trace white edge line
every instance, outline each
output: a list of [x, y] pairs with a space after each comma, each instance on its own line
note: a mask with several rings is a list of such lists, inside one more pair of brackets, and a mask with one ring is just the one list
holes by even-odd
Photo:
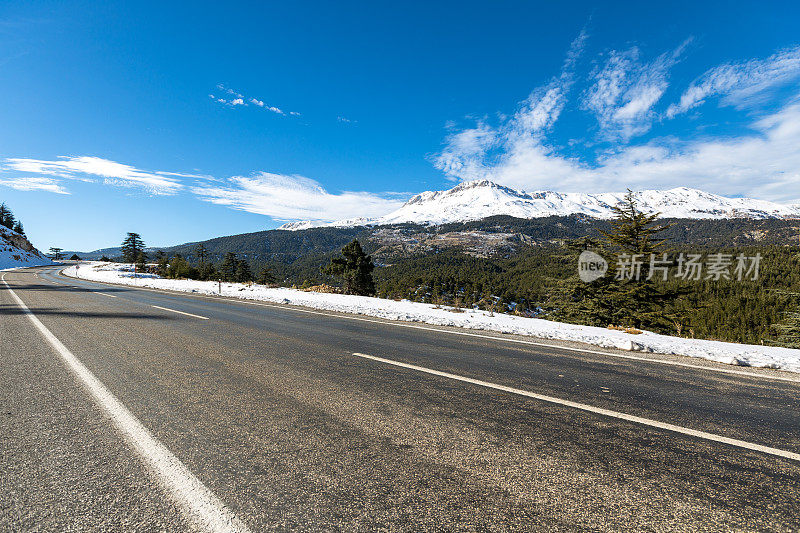
[[95, 294], [97, 294], [109, 297], [116, 298], [117, 298], [117, 296], [101, 292], [95, 292]]
[[205, 320], [209, 320], [209, 318], [207, 317], [202, 316], [177, 310], [159, 306], [153, 305], [150, 306], [157, 309], [158, 309], [172, 312], [196, 318]]
[[[280, 304], [261, 301], [254, 301], [241, 298], [210, 295], [199, 295], [186, 292], [96, 281], [85, 278], [74, 278], [63, 273], [62, 269], [61, 274], [70, 279], [78, 279], [95, 284], [126, 287], [169, 295], [181, 296], [281, 309], [289, 308], [293, 311], [324, 316], [331, 316], [344, 319], [443, 333], [534, 346], [574, 352], [606, 356], [615, 358], [689, 368], [767, 380], [783, 381], [800, 385], [800, 378], [793, 378], [781, 376], [773, 376], [733, 369], [699, 365], [675, 361], [664, 360], [579, 348], [555, 345], [541, 342], [461, 331], [455, 331], [399, 322], [391, 319], [378, 320], [349, 315], [345, 311], [333, 312], [328, 312], [304, 309], [296, 305]], [[684, 357], [691, 357], [678, 354], [663, 354]], [[723, 364], [714, 361], [708, 361]]]
[[148, 430], [79, 359], [50, 332], [8, 285], [3, 274], [0, 278], [11, 295], [31, 321], [78, 379], [101, 409], [107, 413], [115, 426], [142, 461], [152, 472], [159, 482], [167, 491], [187, 519], [201, 530], [211, 532], [249, 532], [248, 527], [173, 454], [159, 441]]
[[527, 397], [546, 402], [573, 408], [596, 414], [686, 435], [706, 440], [730, 445], [793, 460], [800, 461], [800, 453], [792, 452], [715, 434], [688, 428], [611, 410], [559, 398], [535, 393], [519, 389], [415, 365], [361, 353], [355, 352], [353, 356], [368, 359], [387, 364], [476, 385]]

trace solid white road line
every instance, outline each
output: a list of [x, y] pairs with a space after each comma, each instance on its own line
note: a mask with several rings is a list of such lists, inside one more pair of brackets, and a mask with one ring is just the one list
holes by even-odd
[[194, 526], [203, 531], [214, 532], [249, 532], [247, 526], [215, 495], [174, 455], [160, 442], [149, 431], [113, 394], [108, 388], [91, 373], [37, 318], [11, 288], [2, 275], [1, 279], [11, 295], [31, 321], [78, 379], [101, 409], [109, 416], [114, 425], [131, 447], [150, 470], [158, 482], [164, 487], [185, 516]]
[[151, 305], [151, 307], [162, 310], [169, 311], [180, 314], [200, 319], [209, 320], [209, 318], [207, 317], [180, 311], [168, 308], [158, 306], [154, 305]]
[[547, 402], [647, 426], [747, 449], [785, 458], [800, 461], [800, 453], [792, 452], [732, 438], [692, 429], [624, 413], [523, 390], [454, 374], [435, 370], [420, 366], [356, 352], [351, 355], [425, 373], [527, 397], [542, 401]]
[[[761, 379], [800, 383], [800, 379], [780, 376], [774, 376], [721, 367], [698, 365], [676, 361], [644, 357], [587, 349], [549, 344], [541, 342], [522, 339], [502, 337], [462, 331], [457, 331], [432, 327], [397, 322], [390, 319], [380, 320], [340, 314], [345, 312], [328, 312], [303, 309], [295, 305], [281, 305], [243, 299], [242, 298], [207, 295], [198, 295], [176, 291], [143, 287], [135, 287], [136, 289], [170, 295], [203, 299], [217, 300], [234, 303], [274, 308], [309, 314], [320, 315], [397, 327], [430, 331], [446, 334], [478, 338], [574, 352], [598, 355], [622, 359], [638, 361], [742, 376]], [[117, 286], [131, 287], [131, 285], [92, 281], [85, 278], [78, 278], [95, 284]], [[71, 279], [77, 279], [63, 274], [63, 269], [60, 274]]]
[[118, 296], [105, 293], [99, 292], [95, 292], [95, 294], [97, 294], [109, 297], [115, 298]]

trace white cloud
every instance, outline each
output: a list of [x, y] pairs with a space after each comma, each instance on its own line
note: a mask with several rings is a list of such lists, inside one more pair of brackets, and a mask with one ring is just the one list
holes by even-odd
[[23, 191], [31, 191], [38, 190], [51, 192], [59, 194], [70, 194], [67, 190], [58, 183], [58, 181], [52, 178], [40, 177], [14, 177], [10, 178], [0, 179], [0, 186], [4, 186]]
[[434, 159], [434, 165], [445, 172], [450, 177], [456, 179], [476, 179], [491, 174], [491, 169], [501, 159], [511, 154], [527, 152], [529, 146], [541, 145], [547, 132], [551, 129], [564, 109], [569, 91], [574, 82], [574, 69], [584, 48], [587, 37], [586, 32], [582, 32], [572, 43], [564, 61], [560, 75], [553, 78], [545, 85], [536, 89], [521, 103], [513, 116], [496, 127], [492, 127], [484, 121], [479, 121], [475, 127], [453, 132], [446, 138], [446, 146]]
[[155, 195], [167, 195], [174, 194], [184, 187], [178, 180], [160, 173], [144, 171], [131, 166], [96, 157], [86, 156], [79, 157], [61, 157], [57, 160], [52, 161], [20, 158], [6, 158], [6, 169], [24, 173], [41, 174], [57, 177], [79, 179], [95, 176], [103, 178], [104, 183], [112, 185], [128, 187], [140, 187]]
[[[255, 106], [279, 115], [284, 115], [288, 114], [278, 107], [267, 105], [264, 101], [254, 97], [247, 97], [227, 87], [223, 84], [218, 84], [217, 88], [232, 97], [228, 99], [223, 97], [219, 98], [212, 94], [209, 94], [209, 97], [216, 102], [229, 106], [234, 107], [238, 106], [247, 107], [251, 104]], [[301, 116], [296, 111], [287, 113], [292, 116]]]
[[656, 116], [653, 107], [661, 98], [668, 86], [668, 74], [690, 41], [687, 40], [674, 51], [662, 54], [649, 63], [641, 62], [641, 51], [636, 47], [622, 52], [610, 51], [604, 66], [593, 75], [594, 83], [582, 96], [581, 108], [594, 112], [599, 124], [601, 133], [606, 138], [626, 141], [649, 130]]
[[531, 190], [548, 189], [569, 192], [601, 192], [648, 188], [668, 188], [687, 185], [729, 196], [741, 195], [780, 202], [800, 202], [800, 115], [800, 94], [798, 99], [772, 114], [750, 125], [756, 132], [732, 138], [677, 141], [671, 138], [656, 139], [648, 143], [624, 148], [617, 152], [600, 158], [594, 166], [561, 156], [543, 142], [531, 137], [522, 142], [510, 135], [490, 140], [498, 153], [495, 157], [487, 153], [480, 128], [450, 134], [444, 153], [447, 161], [456, 160], [460, 165], [439, 166], [454, 178], [465, 180], [484, 178], [517, 188]]
[[[512, 117], [502, 119], [498, 126], [490, 126], [484, 118], [463, 130], [449, 125], [443, 149], [434, 157], [434, 165], [454, 180], [489, 179], [518, 189], [575, 192], [601, 192], [648, 188], [668, 188], [687, 185], [730, 196], [748, 196], [781, 202], [800, 202], [800, 95], [797, 91], [792, 101], [773, 108], [768, 116], [763, 109], [738, 136], [677, 138], [673, 136], [654, 137], [650, 142], [627, 145], [633, 136], [649, 129], [656, 119], [663, 118], [654, 108], [666, 89], [668, 72], [690, 41], [686, 41], [674, 51], [660, 56], [650, 63], [641, 62], [636, 48], [623, 53], [612, 52], [603, 66], [593, 74], [593, 85], [581, 95], [582, 106], [595, 112], [607, 141], [615, 141], [608, 150], [582, 159], [564, 156], [559, 145], [550, 141], [549, 134], [564, 108], [573, 77], [570, 68], [576, 63], [571, 52], [560, 75], [532, 92]], [[767, 61], [752, 61], [738, 66], [714, 69], [712, 89], [695, 83], [683, 103], [691, 108], [716, 91], [723, 96], [725, 104], [736, 105], [782, 80], [791, 80], [800, 57], [800, 48], [777, 53]]]
[[667, 117], [671, 118], [703, 104], [709, 97], [722, 96], [722, 104], [740, 107], [756, 96], [768, 90], [800, 78], [800, 46], [782, 50], [764, 59], [755, 59], [740, 63], [731, 63], [719, 66], [709, 70], [693, 82], [681, 96], [679, 103], [670, 105], [666, 113]]
[[371, 193], [346, 191], [336, 194], [328, 192], [316, 181], [300, 176], [291, 176], [262, 172], [249, 177], [238, 176], [230, 178], [225, 186], [198, 186], [191, 188], [192, 192], [205, 201], [253, 213], [266, 215], [280, 221], [310, 220], [324, 222], [356, 217], [371, 217], [383, 215], [399, 207], [403, 203], [391, 194], [382, 195]]

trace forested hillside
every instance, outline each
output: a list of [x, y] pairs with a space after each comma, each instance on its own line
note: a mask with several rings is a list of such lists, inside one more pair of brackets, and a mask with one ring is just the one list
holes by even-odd
[[[479, 221], [430, 227], [408, 224], [381, 227], [317, 228], [297, 231], [273, 230], [218, 238], [163, 249], [163, 255], [149, 251], [150, 258], [182, 256], [187, 265], [199, 265], [198, 249], [204, 250], [206, 267], [247, 263], [251, 273], [269, 272], [269, 278], [282, 285], [310, 286], [322, 283], [335, 285], [338, 281], [322, 271], [343, 246], [356, 237], [375, 261], [375, 282], [378, 296], [461, 306], [477, 306], [491, 310], [603, 326], [610, 325], [583, 313], [567, 312], [577, 276], [577, 250], [573, 243], [586, 238], [596, 239], [611, 229], [611, 222], [574, 216], [527, 219], [498, 216]], [[672, 257], [682, 253], [762, 255], [760, 278], [756, 281], [714, 279], [655, 281], [659, 288], [677, 296], [666, 301], [658, 314], [663, 318], [646, 326], [661, 333], [749, 343], [777, 342], [781, 327], [800, 306], [800, 220], [658, 220], [667, 226], [659, 235]]]

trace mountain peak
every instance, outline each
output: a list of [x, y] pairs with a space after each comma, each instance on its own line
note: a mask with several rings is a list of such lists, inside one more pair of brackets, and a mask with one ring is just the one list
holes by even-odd
[[[396, 211], [375, 219], [344, 220], [325, 224], [316, 224], [307, 222], [286, 224], [280, 229], [302, 229], [319, 225], [342, 227], [361, 225], [384, 225], [406, 223], [433, 225], [478, 220], [497, 215], [505, 215], [520, 218], [538, 218], [552, 216], [580, 215], [603, 219], [613, 218], [613, 207], [622, 202], [626, 193], [563, 193], [546, 190], [529, 193], [508, 187], [487, 179], [481, 179], [461, 183], [445, 191], [428, 191], [415, 195]], [[772, 218], [800, 218], [800, 208], [766, 201], [746, 198], [730, 198], [687, 187], [677, 187], [672, 189], [633, 191], [641, 211], [660, 214], [665, 218], [716, 219], [737, 218], [767, 219]]]

